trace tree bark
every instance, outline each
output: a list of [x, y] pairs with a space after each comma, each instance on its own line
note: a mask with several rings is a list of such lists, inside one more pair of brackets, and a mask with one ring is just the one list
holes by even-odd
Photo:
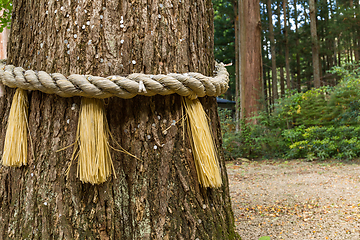
[[[221, 138], [215, 98], [207, 96], [201, 100], [211, 120], [216, 146], [219, 150], [223, 187], [216, 189], [205, 189], [199, 186], [189, 140], [183, 137], [184, 130], [179, 123], [164, 131], [182, 117], [181, 98], [177, 95], [148, 97], [138, 96], [129, 100], [113, 98], [104, 100], [110, 130], [115, 139], [124, 149], [137, 156], [141, 161], [116, 151], [111, 151], [117, 178], [112, 177], [105, 183], [98, 185], [82, 184], [76, 176], [76, 161], [72, 164], [68, 178], [64, 177], [72, 154], [72, 147], [57, 151], [75, 142], [80, 98], [65, 98], [34, 91], [29, 93], [29, 129], [34, 155], [29, 150], [28, 165], [20, 168], [2, 167], [0, 171], [0, 239], [238, 239], [234, 229], [234, 220], [230, 202], [227, 175], [221, 147]], [[211, 1], [194, 0], [170, 1], [165, 2], [129, 0], [119, 1], [112, 0], [102, 1], [97, 0], [71, 1], [20, 0], [14, 2], [11, 33], [8, 45], [9, 63], [29, 69], [57, 72], [64, 74], [121, 75], [137, 72], [156, 74], [160, 73], [197, 71], [207, 75], [212, 75], [214, 63], [213, 50], [213, 11]], [[5, 97], [0, 99], [1, 130], [0, 137], [0, 146], [3, 146], [10, 106], [14, 90], [6, 88]], [[109, 142], [116, 148], [115, 142]]]
[[340, 67], [342, 65], [341, 60], [342, 56], [341, 55], [341, 50], [340, 39], [341, 35], [339, 35], [337, 39], [336, 45], [337, 57], [337, 61], [338, 61], [337, 65]]
[[296, 57], [296, 64], [297, 84], [297, 90], [300, 94], [301, 90], [301, 80], [300, 71], [301, 71], [300, 67], [300, 63], [299, 46], [299, 41], [298, 24], [298, 19], [297, 4], [297, 0], [294, 0], [294, 12], [295, 24], [296, 42], [296, 50], [297, 48]]
[[267, 7], [269, 22], [269, 30], [270, 46], [271, 50], [272, 70], [272, 74], [273, 98], [274, 100], [273, 101], [274, 103], [277, 98], [278, 100], [278, 93], [277, 78], [276, 61], [275, 44], [273, 27], [272, 14], [271, 0], [268, 0], [267, 3]]
[[267, 82], [268, 88], [269, 93], [268, 94], [269, 98], [268, 96], [269, 100], [269, 111], [271, 112], [274, 106], [274, 104], [273, 99], [274, 99], [272, 95], [272, 83], [270, 75], [270, 69], [267, 69], [268, 83]]
[[264, 97], [264, 107], [266, 112], [268, 113], [269, 111], [268, 107], [269, 107], [268, 97], [267, 86], [267, 76], [265, 68], [263, 66], [263, 81]]
[[[278, 19], [277, 23], [279, 31], [278, 37], [277, 40], [276, 48], [278, 52], [278, 54], [282, 56], [284, 53], [284, 40], [281, 33], [282, 32], [281, 19], [281, 4], [280, 0], [277, 4], [277, 15]], [[277, 63], [279, 69], [280, 83], [280, 91], [281, 97], [284, 97], [285, 95], [285, 86], [284, 67], [284, 63], [285, 63], [284, 59], [281, 58], [281, 61]]]
[[[238, 98], [239, 96], [239, 101], [240, 120], [241, 120], [245, 119], [244, 112], [245, 107], [245, 103], [243, 101], [243, 88], [245, 87], [244, 83], [244, 79], [246, 79], [246, 62], [245, 57], [247, 53], [246, 45], [247, 43], [247, 34], [246, 30], [247, 26], [247, 17], [246, 0], [238, 0], [239, 20], [239, 26], [238, 24], [239, 32], [239, 85], [238, 83], [239, 89], [238, 88], [239, 92]], [[242, 126], [240, 124], [240, 130]]]
[[241, 8], [239, 7], [241, 3], [240, 0], [236, 0], [232, 3], [234, 4], [235, 20], [235, 71], [236, 75], [235, 76], [235, 102], [236, 100], [235, 109], [235, 116], [236, 124], [235, 128], [236, 132], [240, 132], [241, 107], [240, 103], [241, 99], [240, 95], [241, 93], [240, 89], [241, 83], [241, 56], [240, 47], [241, 43], [240, 26]]
[[287, 89], [290, 90], [292, 89], [291, 85], [290, 74], [290, 67], [289, 48], [288, 37], [287, 14], [287, 0], [284, 0], [283, 3], [283, 8], [284, 24], [284, 28], [285, 46], [285, 63], [286, 79]]
[[280, 83], [281, 97], [284, 97], [285, 95], [285, 81], [284, 72], [284, 68], [282, 67], [281, 66], [279, 71], [280, 75]]
[[353, 56], [352, 41], [352, 34], [350, 34], [350, 38], [348, 42], [349, 42], [349, 47], [347, 51], [348, 53], [347, 55], [348, 63], [351, 63], [353, 60]]
[[[335, 39], [333, 37], [325, 36], [324, 42], [325, 40], [325, 45], [329, 51], [326, 51], [326, 62], [327, 70], [331, 69], [334, 65], [334, 55], [332, 50], [333, 48]], [[331, 0], [329, 2], [329, 4], [326, 4], [326, 17], [325, 21], [328, 22], [330, 21], [328, 20], [332, 17], [333, 13], [332, 10], [333, 4]], [[331, 86], [333, 86], [333, 79], [330, 75], [328, 78], [327, 76], [327, 84]]]
[[[354, 38], [353, 36], [354, 46], [354, 50], [355, 60], [356, 62], [360, 60], [359, 45], [359, 30], [356, 28], [354, 32]], [[355, 12], [359, 10], [359, 1], [355, 1]], [[358, 19], [358, 16], [354, 15], [355, 21]]]
[[310, 14], [310, 25], [312, 44], [312, 51], [313, 67], [314, 87], [319, 89], [320, 85], [320, 79], [319, 60], [319, 48], [317, 35], [316, 18], [316, 11], [315, 0], [309, 0]]
[[241, 57], [241, 87], [240, 91], [241, 103], [241, 118], [249, 122], [256, 124], [256, 120], [252, 120], [249, 118], [256, 116], [261, 109], [262, 111], [263, 87], [262, 69], [261, 40], [261, 32], [260, 9], [259, 0], [241, 0], [241, 22], [240, 26], [241, 36], [241, 43], [240, 47]]
[[[353, 33], [353, 32], [350, 32], [349, 46], [350, 56], [350, 62], [352, 63], [356, 57], [357, 53], [356, 52], [356, 38], [353, 37], [356, 36], [356, 29], [354, 29], [354, 34]], [[354, 22], [355, 22], [356, 14], [354, 11], [354, 2], [355, 1], [351, 0], [349, 1], [349, 5], [350, 9], [352, 9], [354, 15], [352, 17]], [[354, 54], [355, 56], [355, 57], [353, 56]]]
[[270, 97], [268, 93], [268, 89], [270, 89], [270, 85], [268, 88], [267, 84], [267, 80], [269, 77], [267, 73], [267, 69], [266, 64], [263, 63], [268, 61], [267, 39], [266, 37], [262, 37], [262, 49], [264, 49], [264, 52], [262, 52], [262, 61], [263, 81], [264, 99], [264, 107], [267, 113], [269, 113], [269, 107], [271, 103], [269, 102]]

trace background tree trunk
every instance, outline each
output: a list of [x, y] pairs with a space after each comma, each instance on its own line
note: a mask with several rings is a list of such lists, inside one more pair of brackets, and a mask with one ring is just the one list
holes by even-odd
[[[237, 239], [229, 195], [227, 175], [221, 148], [221, 138], [215, 98], [207, 97], [201, 100], [211, 120], [216, 145], [219, 149], [223, 186], [218, 189], [204, 189], [199, 186], [189, 141], [183, 138], [184, 129], [178, 124], [163, 132], [167, 128], [182, 117], [181, 99], [178, 95], [147, 97], [139, 96], [129, 100], [114, 98], [105, 100], [110, 131], [118, 143], [141, 160], [115, 151], [111, 152], [117, 176], [100, 185], [82, 184], [76, 177], [76, 161], [71, 168], [69, 178], [64, 177], [72, 152], [72, 147], [60, 152], [56, 151], [74, 143], [80, 102], [80, 98], [63, 98], [34, 91], [29, 93], [29, 127], [35, 155], [29, 151], [29, 165], [19, 168], [2, 167], [0, 171], [0, 239], [197, 239]], [[210, 0], [185, 0], [159, 3], [155, 1], [97, 1], [85, 0], [80, 2], [69, 1], [22, 0], [14, 2], [11, 34], [8, 45], [9, 63], [26, 68], [51, 72], [89, 74], [104, 76], [115, 74], [121, 75], [136, 72], [157, 74], [161, 73], [197, 71], [207, 75], [213, 75], [213, 8]], [[14, 90], [6, 88], [5, 97], [0, 99], [0, 114], [2, 121], [0, 127], [0, 146], [3, 146], [10, 106]]]
[[[353, 43], [354, 41], [354, 50], [355, 60], [356, 62], [359, 61], [360, 57], [359, 54], [360, 56], [359, 49], [359, 31], [357, 27], [354, 32]], [[359, 10], [359, 1], [355, 1], [355, 6], [354, 10], [355, 12]], [[357, 21], [359, 17], [355, 14], [354, 19], [355, 17], [355, 21]]]
[[270, 84], [271, 80], [270, 81], [270, 76], [268, 73], [268, 67], [264, 62], [268, 62], [268, 51], [267, 42], [268, 42], [266, 37], [262, 37], [262, 49], [264, 49], [263, 53], [262, 51], [263, 62], [262, 66], [263, 73], [263, 77], [264, 97], [264, 106], [267, 113], [269, 113], [271, 109], [271, 85], [269, 85], [268, 86], [268, 81], [269, 83]]
[[281, 66], [279, 70], [280, 80], [280, 87], [281, 97], [284, 97], [285, 95], [285, 81], [284, 72], [284, 68], [282, 67]]
[[241, 83], [241, 54], [240, 49], [241, 49], [240, 45], [241, 45], [240, 39], [241, 39], [240, 31], [240, 27], [241, 11], [242, 11], [239, 6], [241, 6], [241, 0], [236, 0], [234, 1], [235, 23], [235, 72], [236, 73], [235, 78], [235, 102], [236, 100], [235, 108], [235, 112], [236, 132], [240, 132], [241, 107], [240, 101], [241, 101], [240, 93], [241, 93], [240, 89]]
[[300, 67], [300, 62], [299, 45], [299, 40], [298, 23], [298, 17], [297, 4], [297, 0], [294, 0], [294, 16], [296, 41], [296, 73], [297, 77], [296, 82], [297, 82], [296, 87], [297, 85], [297, 90], [300, 94], [301, 90], [301, 78], [300, 71], [301, 71]]
[[284, 28], [285, 46], [285, 63], [286, 77], [286, 81], [287, 89], [290, 90], [292, 89], [292, 86], [290, 78], [290, 65], [289, 48], [288, 35], [288, 31], [287, 20], [288, 22], [287, 15], [287, 0], [284, 0], [283, 3], [283, 8], [284, 24]]
[[312, 51], [313, 67], [314, 87], [319, 89], [320, 85], [320, 79], [319, 60], [319, 48], [317, 35], [316, 20], [316, 11], [315, 0], [309, 0], [310, 14], [310, 25], [312, 44]]
[[[241, 0], [242, 5], [241, 6], [242, 12], [240, 29], [241, 33], [241, 43], [240, 47], [241, 55], [241, 90], [240, 96], [241, 98], [241, 117], [247, 121], [250, 121], [249, 118], [257, 115], [262, 108], [263, 92], [262, 66], [261, 43], [261, 32], [260, 9], [259, 0]], [[255, 124], [257, 120], [251, 120]]]
[[341, 60], [342, 56], [341, 55], [341, 48], [340, 39], [341, 35], [339, 35], [337, 39], [336, 47], [337, 55], [337, 65], [340, 66], [342, 65]]
[[270, 46], [271, 50], [272, 70], [272, 76], [273, 98], [274, 98], [273, 102], [275, 102], [274, 100], [278, 99], [278, 93], [277, 78], [276, 61], [275, 44], [273, 26], [272, 15], [272, 11], [271, 0], [268, 0], [267, 3], [267, 7], [269, 22], [269, 30]]
[[272, 83], [271, 78], [270, 69], [267, 69], [268, 82], [269, 100], [269, 108], [270, 112], [271, 112], [274, 105], [273, 98], [274, 100], [272, 93]]
[[285, 40], [282, 35], [281, 16], [281, 6], [282, 6], [280, 1], [278, 1], [277, 4], [277, 10], [276, 8], [277, 14], [277, 25], [278, 31], [277, 35], [276, 47], [278, 54], [280, 57], [279, 61], [277, 61], [277, 68], [279, 68], [280, 86], [280, 91], [281, 97], [284, 97], [285, 95], [285, 82], [284, 71], [285, 59], [281, 56], [284, 56], [284, 46]]

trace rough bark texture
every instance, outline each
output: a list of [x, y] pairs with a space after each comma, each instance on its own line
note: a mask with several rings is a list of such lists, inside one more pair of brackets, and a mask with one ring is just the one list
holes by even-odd
[[[240, 26], [241, 38], [241, 44], [240, 48], [241, 56], [240, 64], [241, 78], [240, 90], [241, 104], [241, 118], [250, 121], [250, 118], [257, 115], [262, 108], [263, 92], [262, 72], [261, 37], [260, 5], [258, 0], [241, 0], [241, 22]], [[255, 124], [255, 120], [252, 120]]]
[[[29, 165], [18, 169], [2, 167], [0, 171], [0, 239], [237, 239], [234, 229], [234, 221], [229, 197], [228, 182], [221, 147], [221, 139], [215, 98], [203, 98], [202, 102], [211, 120], [216, 144], [219, 150], [221, 170], [224, 184], [220, 189], [204, 189], [199, 186], [189, 141], [180, 123], [162, 132], [182, 117], [181, 99], [178, 95], [147, 97], [140, 96], [130, 100], [112, 98], [105, 101], [110, 130], [116, 141], [124, 148], [142, 160], [138, 160], [113, 150], [112, 155], [117, 176], [98, 186], [83, 184], [76, 178], [76, 161], [71, 168], [69, 178], [65, 178], [65, 171], [70, 161], [72, 146], [60, 152], [56, 151], [74, 143], [79, 112], [80, 98], [64, 98], [35, 91], [29, 94], [29, 125], [34, 155], [29, 151]], [[14, 1], [13, 20], [8, 49], [10, 63], [37, 70], [52, 72], [90, 74], [104, 76], [111, 74], [123, 75], [135, 72], [156, 73], [197, 71], [212, 76], [213, 65], [213, 10], [210, 0], [151, 1], [141, 0], [123, 1], [66, 1], [22, 0]], [[6, 87], [6, 96], [0, 99], [0, 146], [3, 147], [9, 110], [14, 90]], [[111, 145], [118, 148], [115, 142], [111, 140]]]
[[320, 68], [319, 57], [319, 49], [317, 33], [316, 20], [316, 11], [315, 0], [309, 0], [310, 16], [310, 28], [311, 32], [312, 48], [313, 71], [314, 85], [315, 89], [320, 87], [320, 71], [319, 66]]

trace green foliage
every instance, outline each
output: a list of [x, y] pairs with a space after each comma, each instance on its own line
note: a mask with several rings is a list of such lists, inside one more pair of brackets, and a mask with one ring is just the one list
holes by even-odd
[[322, 125], [329, 126], [331, 125], [340, 126], [345, 124], [350, 125], [356, 125], [360, 123], [360, 67], [356, 64], [349, 64], [342, 67], [336, 67], [331, 70], [331, 74], [336, 74], [342, 77], [342, 81], [335, 87], [329, 87], [327, 86], [310, 90], [304, 93], [295, 93], [279, 100], [275, 107], [273, 114], [271, 117], [272, 121], [282, 128], [289, 128], [302, 125], [309, 127], [311, 126]]
[[240, 157], [257, 158], [283, 157], [291, 159], [295, 158], [322, 159], [332, 158], [345, 159], [351, 159], [360, 157], [360, 71], [359, 65], [353, 64], [341, 68], [337, 67], [331, 71], [343, 78], [338, 85], [334, 87], [323, 87], [318, 89], [310, 90], [304, 93], [295, 93], [280, 99], [276, 105], [272, 114], [262, 113], [256, 118], [257, 125], [241, 123], [243, 129], [238, 133], [233, 132], [235, 124], [230, 114], [220, 111], [220, 118], [222, 122], [224, 147], [227, 158], [236, 158]]
[[3, 13], [1, 17], [0, 18], [0, 32], [3, 32], [4, 28], [10, 28], [12, 11], [12, 0], [0, 0], [0, 10], [3, 10]]
[[223, 109], [219, 109], [219, 116], [220, 118], [223, 136], [223, 146], [226, 159], [235, 159], [241, 157], [255, 158], [266, 157], [280, 157], [284, 155], [284, 151], [283, 150], [287, 148], [285, 142], [281, 136], [281, 128], [276, 128], [273, 129], [266, 127], [266, 118], [258, 120], [263, 122], [257, 125], [241, 123], [242, 128], [240, 132], [236, 133], [235, 130], [235, 122], [231, 116], [231, 112]]
[[335, 126], [325, 127], [314, 126], [305, 129], [295, 128], [291, 131], [297, 132], [298, 139], [289, 146], [290, 150], [287, 154], [286, 158], [317, 158], [322, 159], [333, 158], [344, 159], [342, 158], [352, 159], [360, 156], [360, 138], [358, 137], [360, 132], [360, 126], [355, 127], [353, 126], [349, 126], [333, 127]]

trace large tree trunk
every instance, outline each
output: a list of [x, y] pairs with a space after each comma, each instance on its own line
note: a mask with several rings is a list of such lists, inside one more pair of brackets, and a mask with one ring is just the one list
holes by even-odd
[[[223, 187], [216, 189], [205, 189], [199, 186], [189, 140], [183, 137], [184, 129], [177, 123], [165, 132], [163, 131], [182, 117], [181, 98], [177, 95], [148, 97], [138, 96], [130, 100], [112, 98], [105, 100], [105, 104], [110, 130], [115, 139], [121, 146], [142, 160], [115, 151], [111, 152], [117, 177], [99, 185], [82, 184], [76, 176], [76, 162], [72, 165], [68, 179], [64, 176], [72, 154], [72, 146], [60, 152], [56, 151], [74, 143], [79, 113], [80, 97], [66, 98], [34, 91], [29, 93], [29, 127], [34, 155], [29, 151], [28, 165], [20, 168], [2, 167], [0, 171], [0, 239], [235, 239], [234, 221], [230, 202], [227, 175], [221, 148], [221, 138], [215, 98], [207, 97], [201, 100], [211, 120], [216, 145], [219, 150]], [[189, 0], [166, 2], [129, 0], [119, 1], [111, 0], [105, 1], [93, 0], [73, 1], [22, 0], [14, 1], [13, 20], [8, 47], [9, 63], [26, 68], [51, 72], [89, 74], [104, 76], [137, 72], [156, 74], [160, 73], [196, 71], [212, 76], [214, 63], [213, 50], [213, 12], [211, 1]], [[0, 99], [1, 127], [0, 146], [3, 146], [10, 106], [14, 90], [6, 88], [5, 97]]]
[[[260, 9], [259, 0], [241, 0], [241, 23], [240, 27], [241, 37], [241, 43], [240, 48], [241, 56], [241, 84], [240, 88], [241, 106], [241, 118], [249, 122], [251, 117], [257, 116], [258, 112], [263, 109], [261, 101], [263, 98], [262, 60], [261, 49], [261, 32]], [[251, 120], [252, 123], [256, 123], [256, 120]]]
[[270, 46], [271, 50], [272, 70], [272, 84], [273, 90], [272, 88], [273, 94], [273, 101], [274, 103], [277, 98], [278, 100], [278, 93], [277, 78], [276, 61], [275, 44], [273, 26], [272, 15], [272, 11], [271, 0], [268, 0], [267, 3], [267, 7], [269, 22], [269, 30]]
[[310, 25], [312, 44], [312, 50], [313, 68], [314, 87], [319, 89], [320, 85], [320, 78], [319, 59], [319, 48], [317, 35], [316, 18], [316, 11], [315, 0], [309, 0], [310, 16]]

